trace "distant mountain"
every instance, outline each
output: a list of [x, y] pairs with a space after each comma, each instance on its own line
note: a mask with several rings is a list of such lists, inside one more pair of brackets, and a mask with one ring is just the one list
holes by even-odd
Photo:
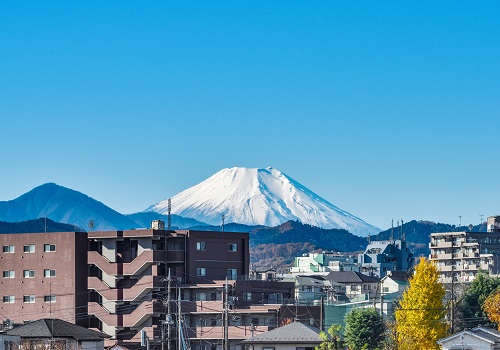
[[[343, 229], [360, 236], [379, 234], [380, 230], [357, 217], [335, 206], [285, 174], [273, 168], [237, 168], [223, 169], [204, 181], [172, 197], [172, 213], [202, 221], [212, 225], [219, 225], [223, 214], [226, 221], [248, 225], [277, 226], [289, 220], [295, 220], [318, 227], [327, 228]], [[167, 210], [167, 199], [149, 207], [144, 211], [153, 211], [164, 214]]]
[[25, 221], [45, 217], [57, 222], [75, 225], [84, 229], [88, 229], [89, 220], [93, 220], [95, 224], [93, 230], [105, 230], [128, 229], [140, 226], [136, 222], [112, 209], [100, 202], [79, 192], [51, 183], [47, 183], [36, 188], [13, 200], [0, 202], [0, 221], [13, 222]]
[[367, 244], [367, 239], [362, 237], [356, 236], [345, 230], [333, 229], [324, 229], [306, 224], [296, 221], [290, 221], [275, 227], [269, 227], [253, 229], [250, 233], [250, 243], [251, 247], [263, 244], [303, 243], [308, 242], [321, 249], [328, 250], [346, 252], [352, 252], [364, 250]]
[[[168, 216], [166, 215], [151, 211], [149, 212], [143, 212], [131, 214], [127, 214], [126, 216], [135, 222], [139, 224], [140, 227], [149, 228], [153, 220], [161, 220], [165, 222], [166, 226], [168, 221]], [[171, 225], [172, 229], [188, 229], [194, 227], [205, 227], [209, 225], [194, 219], [181, 217], [180, 215], [171, 214]]]
[[77, 226], [66, 224], [58, 223], [51, 220], [43, 218], [38, 219], [15, 223], [7, 222], [0, 222], [0, 234], [13, 233], [31, 233], [54, 232], [80, 232], [85, 231]]

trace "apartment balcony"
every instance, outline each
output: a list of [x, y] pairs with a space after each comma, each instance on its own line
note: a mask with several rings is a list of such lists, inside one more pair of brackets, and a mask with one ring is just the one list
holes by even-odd
[[223, 302], [220, 300], [216, 301], [195, 301], [183, 302], [182, 306], [184, 312], [189, 313], [221, 313], [223, 309]]
[[145, 250], [130, 262], [125, 263], [121, 262], [111, 262], [96, 251], [88, 251], [88, 264], [96, 265], [97, 267], [107, 274], [112, 276], [127, 275], [135, 275], [139, 274], [151, 264], [155, 263], [164, 262], [165, 255], [164, 251], [154, 250]]
[[145, 320], [154, 315], [160, 315], [160, 313], [164, 311], [160, 302], [144, 301], [133, 311], [128, 314], [115, 314], [111, 313], [103, 306], [95, 302], [88, 302], [88, 314], [93, 315], [106, 325], [114, 327], [139, 327]]
[[[263, 326], [228, 326], [228, 335], [229, 339], [246, 339], [251, 337], [256, 336], [269, 331], [275, 327]], [[202, 339], [222, 339], [224, 336], [224, 330], [222, 326], [200, 326], [196, 327], [191, 327], [188, 332], [188, 335], [191, 340]]]
[[450, 248], [453, 246], [453, 242], [449, 241], [445, 241], [447, 242], [431, 243], [430, 242], [430, 247]]
[[456, 266], [448, 265], [444, 266], [438, 266], [438, 267], [441, 272], [444, 272], [457, 271], [457, 270]]
[[431, 254], [431, 259], [434, 260], [451, 260], [453, 258], [452, 255], [453, 254], [437, 254], [433, 253], [435, 254]]
[[158, 288], [162, 287], [161, 277], [155, 276], [144, 276], [137, 281], [136, 284], [129, 288], [112, 288], [97, 277], [88, 277], [88, 289], [93, 289], [107, 300], [110, 301], [133, 301], [139, 299], [144, 295], [150, 292], [154, 288]]

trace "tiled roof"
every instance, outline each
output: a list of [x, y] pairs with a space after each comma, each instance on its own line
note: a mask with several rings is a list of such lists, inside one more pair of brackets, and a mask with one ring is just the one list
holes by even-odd
[[486, 327], [477, 327], [470, 330], [465, 330], [454, 334], [448, 337], [438, 340], [438, 344], [442, 344], [455, 338], [459, 338], [461, 335], [465, 334], [482, 339], [487, 342], [491, 344], [496, 344], [496, 345], [500, 344], [500, 334], [497, 330]]
[[79, 341], [98, 341], [110, 337], [103, 333], [95, 331], [58, 319], [41, 319], [39, 320], [33, 321], [10, 330], [6, 333], [9, 335], [17, 335], [23, 338], [72, 338]]
[[320, 330], [318, 328], [298, 322], [294, 322], [285, 326], [280, 327], [273, 330], [248, 339], [243, 341], [245, 343], [310, 343], [319, 344], [323, 341], [319, 337]]
[[378, 278], [365, 275], [355, 271], [333, 271], [325, 277], [325, 279], [340, 283], [363, 283], [361, 282], [374, 283], [379, 281]]

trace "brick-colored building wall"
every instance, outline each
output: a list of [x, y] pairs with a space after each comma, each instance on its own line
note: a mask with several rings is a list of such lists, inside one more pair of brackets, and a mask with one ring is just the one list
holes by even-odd
[[[86, 325], [87, 297], [87, 265], [86, 261], [87, 241], [87, 234], [83, 232], [61, 232], [57, 233], [5, 234], [0, 235], [0, 244], [2, 248], [0, 255], [0, 269], [2, 273], [0, 284], [0, 312], [3, 318], [9, 319], [17, 323], [29, 320], [52, 317], [83, 325]], [[55, 300], [50, 298], [50, 294], [54, 296]]]

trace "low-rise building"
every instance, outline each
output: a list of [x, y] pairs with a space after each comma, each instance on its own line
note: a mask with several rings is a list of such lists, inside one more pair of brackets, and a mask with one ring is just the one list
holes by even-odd
[[376, 241], [371, 241], [368, 245], [364, 253], [358, 256], [358, 262], [361, 268], [362, 273], [381, 278], [385, 276], [388, 271], [398, 270], [403, 271], [407, 271], [413, 266], [413, 254], [408, 247], [405, 240], [397, 239], [396, 240]]
[[486, 327], [478, 327], [470, 330], [464, 330], [454, 334], [446, 338], [438, 340], [438, 343], [441, 347], [442, 350], [494, 350], [500, 348], [500, 332], [494, 329]]
[[46, 349], [69, 350], [83, 350], [87, 349], [98, 350], [104, 350], [104, 339], [110, 337], [103, 333], [95, 331], [58, 319], [39, 319], [41, 320], [32, 321], [7, 331], [6, 334], [12, 336], [16, 336], [20, 338], [20, 344], [18, 350]]
[[294, 266], [290, 268], [290, 273], [294, 274], [315, 273], [338, 271], [359, 271], [359, 267], [357, 263], [357, 259], [351, 255], [332, 252], [321, 252], [319, 253], [306, 253], [299, 257], [295, 257], [294, 262]]
[[323, 342], [319, 336], [320, 329], [310, 325], [299, 322], [293, 322], [293, 323], [280, 327], [263, 334], [253, 336], [248, 339], [243, 341], [243, 343], [247, 349], [256, 350], [268, 350], [272, 349], [277, 350], [311, 350], [318, 346]]

